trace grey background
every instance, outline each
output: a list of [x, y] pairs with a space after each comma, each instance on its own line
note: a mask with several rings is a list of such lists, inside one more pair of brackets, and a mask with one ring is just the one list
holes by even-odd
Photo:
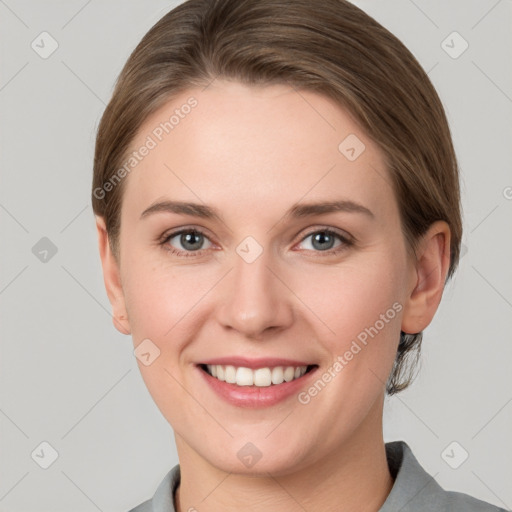
[[[2, 257], [0, 271], [1, 336], [0, 381], [0, 511], [125, 511], [151, 496], [166, 472], [177, 462], [172, 431], [155, 406], [139, 374], [130, 339], [114, 330], [103, 284], [89, 197], [95, 130], [124, 61], [146, 31], [177, 3], [169, 0], [47, 1], [0, 0], [0, 139]], [[445, 488], [462, 491], [508, 509], [512, 506], [512, 402], [511, 370], [512, 268], [512, 178], [511, 169], [512, 65], [512, 5], [510, 0], [451, 1], [403, 0], [361, 0], [354, 2], [388, 28], [410, 48], [430, 76], [446, 108], [462, 172], [465, 252], [455, 279], [448, 285], [438, 314], [425, 335], [421, 370], [412, 388], [386, 401], [385, 440], [405, 439], [427, 471]], [[452, 470], [441, 454], [454, 440], [470, 454], [466, 462]], [[30, 46], [46, 30], [60, 45], [52, 55], [43, 60]], [[455, 30], [469, 43], [469, 48], [455, 60], [440, 45]], [[56, 461], [46, 470], [36, 463], [49, 455], [30, 456], [45, 440], [59, 453]], [[461, 457], [461, 447], [449, 452], [452, 461]], [[53, 253], [42, 238], [49, 238], [58, 252]]]

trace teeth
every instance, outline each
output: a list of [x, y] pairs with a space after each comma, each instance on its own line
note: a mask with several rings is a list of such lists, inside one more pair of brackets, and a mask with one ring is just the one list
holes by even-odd
[[293, 367], [286, 367], [284, 371], [284, 380], [287, 382], [293, 381], [295, 373], [295, 368]]
[[272, 369], [271, 378], [273, 384], [280, 384], [285, 381], [284, 380], [284, 374], [283, 367], [276, 367]]
[[270, 368], [261, 368], [257, 369], [253, 372], [254, 376], [254, 385], [261, 387], [271, 386], [272, 382], [271, 377], [271, 372]]
[[[230, 365], [225, 367], [225, 381], [229, 383], [236, 383], [236, 368]], [[212, 370], [214, 370], [214, 368], [218, 365], [213, 365]]]
[[222, 381], [240, 386], [248, 386], [267, 387], [271, 385], [277, 385], [285, 382], [289, 382], [300, 377], [305, 374], [307, 370], [307, 366], [293, 367], [275, 367], [271, 368], [267, 367], [254, 370], [244, 367], [237, 367], [230, 365], [207, 365], [207, 370], [210, 375]]

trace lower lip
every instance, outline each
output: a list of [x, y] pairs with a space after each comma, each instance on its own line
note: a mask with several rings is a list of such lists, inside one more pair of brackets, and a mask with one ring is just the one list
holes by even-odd
[[301, 377], [288, 382], [284, 382], [280, 384], [260, 387], [256, 386], [240, 386], [222, 381], [212, 376], [200, 367], [196, 366], [197, 369], [211, 389], [227, 402], [238, 407], [253, 408], [260, 408], [272, 406], [288, 398], [293, 395], [297, 395], [304, 387], [309, 380], [310, 376], [315, 373], [318, 367], [315, 367]]

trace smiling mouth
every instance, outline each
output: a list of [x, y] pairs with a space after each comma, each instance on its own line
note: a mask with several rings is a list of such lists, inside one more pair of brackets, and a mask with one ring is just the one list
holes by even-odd
[[316, 368], [319, 365], [296, 366], [284, 366], [264, 367], [253, 369], [241, 366], [200, 364], [198, 366], [204, 371], [217, 380], [240, 386], [266, 387], [279, 385], [283, 383], [299, 379]]

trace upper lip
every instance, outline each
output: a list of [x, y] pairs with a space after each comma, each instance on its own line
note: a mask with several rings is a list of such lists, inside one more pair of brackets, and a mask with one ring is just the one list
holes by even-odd
[[214, 358], [202, 361], [198, 364], [213, 365], [231, 365], [237, 367], [244, 367], [254, 369], [266, 367], [274, 367], [281, 366], [286, 367], [291, 366], [296, 367], [313, 365], [312, 363], [284, 358], [254, 358], [250, 359], [245, 357], [233, 356], [228, 357], [222, 357]]

